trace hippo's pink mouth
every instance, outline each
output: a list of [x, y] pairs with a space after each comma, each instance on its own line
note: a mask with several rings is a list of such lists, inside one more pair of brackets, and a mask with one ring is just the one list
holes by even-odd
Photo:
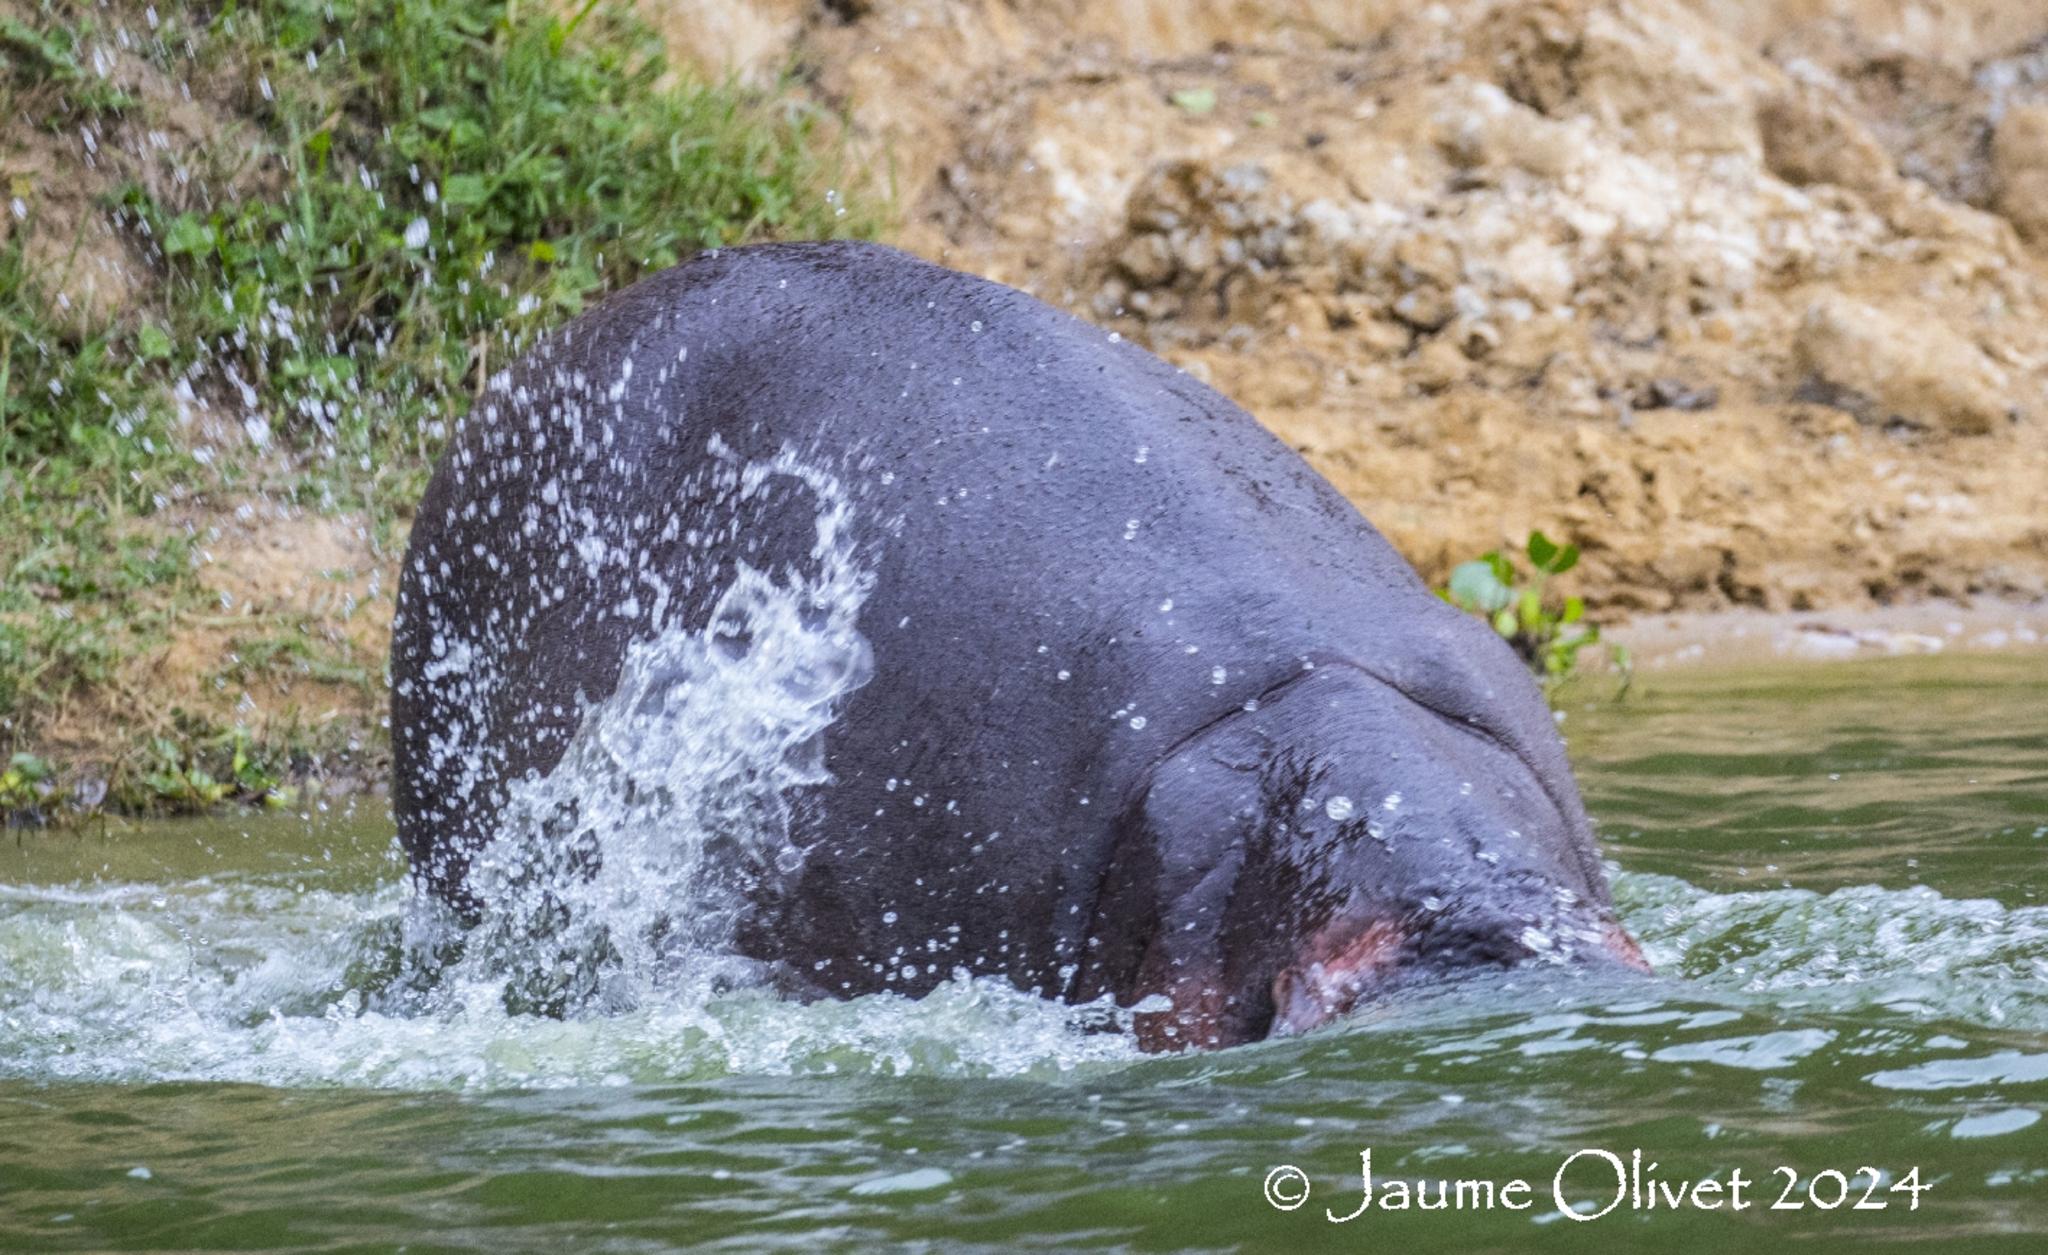
[[[1350, 1013], [1400, 969], [1416, 959], [1417, 933], [1387, 920], [1375, 920], [1360, 928], [1331, 927], [1313, 939], [1308, 959], [1282, 970], [1272, 983], [1274, 1013], [1269, 1036], [1290, 1036], [1310, 1031]], [[1610, 920], [1602, 923], [1600, 937], [1588, 950], [1647, 975], [1651, 970], [1637, 943], [1619, 924]]]
[[1136, 1015], [1134, 1025], [1140, 1048], [1152, 1053], [1225, 1047], [1259, 1039], [1305, 1032], [1348, 1013], [1399, 961], [1410, 939], [1394, 922], [1381, 920], [1357, 927], [1333, 927], [1322, 930], [1309, 944], [1310, 957], [1281, 971], [1271, 984], [1272, 1012], [1270, 1021], [1248, 1013], [1212, 973], [1178, 978], [1163, 994], [1172, 1007]]
[[1312, 957], [1282, 970], [1273, 982], [1274, 1017], [1269, 1035], [1282, 1036], [1304, 1033], [1349, 1012], [1371, 986], [1378, 983], [1400, 958], [1408, 939], [1397, 925], [1387, 921], [1375, 921], [1334, 947], [1329, 940], [1332, 930], [1325, 930], [1311, 946]]
[[[1323, 928], [1308, 945], [1306, 958], [1281, 970], [1271, 981], [1271, 1021], [1263, 1022], [1212, 973], [1182, 976], [1163, 992], [1171, 1007], [1138, 1013], [1133, 1023], [1140, 1048], [1151, 1053], [1220, 1048], [1264, 1038], [1300, 1035], [1340, 1019], [1367, 1003], [1404, 970], [1427, 965], [1417, 961], [1421, 931], [1379, 918], [1360, 926], [1350, 920]], [[1617, 922], [1602, 924], [1600, 939], [1589, 947], [1589, 957], [1600, 956], [1643, 974], [1652, 971], [1636, 942]]]

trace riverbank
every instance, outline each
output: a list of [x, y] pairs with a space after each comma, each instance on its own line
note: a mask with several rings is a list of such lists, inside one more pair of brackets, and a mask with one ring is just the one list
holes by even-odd
[[[2048, 226], [2031, 180], [2048, 148], [2048, 21], [1988, 0], [1771, 5], [1761, 0], [1465, 0], [1429, 6], [1054, 1], [1022, 12], [994, 1], [647, 3], [646, 26], [466, 0], [394, 39], [378, 5], [319, 13], [279, 1], [216, 14], [0, 0], [0, 104], [29, 122], [0, 139], [9, 210], [0, 215], [0, 721], [0, 811], [33, 816], [70, 797], [100, 808], [179, 810], [379, 787], [384, 776], [384, 648], [408, 516], [442, 436], [495, 364], [599, 295], [706, 242], [859, 233], [1016, 285], [1152, 348], [1241, 402], [1345, 491], [1434, 584], [1456, 563], [1541, 529], [1584, 553], [1565, 585], [1649, 675], [1692, 658], [1861, 655], [1891, 649], [2025, 647], [2048, 580]], [[683, 166], [666, 139], [703, 136]]]
[[2028, 603], [1988, 600], [1970, 604], [1936, 601], [1889, 607], [1866, 607], [1824, 611], [1774, 612], [1740, 608], [1714, 612], [1638, 616], [1611, 629], [1610, 636], [1629, 649], [1641, 679], [1649, 680], [1661, 671], [1702, 667], [1736, 667], [1774, 661], [1823, 663], [1948, 653], [2003, 653], [2048, 654], [2048, 600]]
[[[14, 801], [19, 819], [74, 822], [102, 809], [132, 812], [199, 810], [226, 801], [290, 806], [387, 795], [389, 759], [385, 659], [403, 539], [402, 526], [373, 527], [364, 516], [332, 515], [268, 503], [193, 528], [195, 601], [207, 611], [176, 615], [158, 645], [123, 660], [114, 681], [91, 689], [49, 729], [41, 746], [55, 772], [47, 790]], [[1703, 612], [1641, 614], [1608, 623], [1602, 634], [1632, 657], [1631, 692], [1654, 692], [1664, 675], [1771, 663], [1822, 664], [1935, 654], [2017, 654], [2039, 657], [2048, 670], [2048, 603], [1983, 599], [1815, 611], [1765, 611], [1743, 606]], [[1566, 696], [1606, 693], [1610, 682], [1606, 652], [1590, 649]], [[197, 770], [226, 788], [209, 798], [178, 774]], [[132, 755], [139, 729], [154, 758]]]

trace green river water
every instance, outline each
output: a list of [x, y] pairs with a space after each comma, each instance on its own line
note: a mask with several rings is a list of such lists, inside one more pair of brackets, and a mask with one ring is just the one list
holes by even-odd
[[[1473, 979], [1304, 1038], [1194, 1057], [1140, 1058], [1118, 1034], [1084, 1031], [1079, 1016], [985, 984], [958, 981], [918, 1004], [888, 998], [802, 1008], [743, 993], [567, 1022], [507, 1016], [487, 994], [411, 1019], [364, 1009], [364, 972], [396, 945], [401, 871], [382, 812], [168, 824], [101, 835], [19, 833], [0, 839], [0, 1248], [11, 1250], [659, 1251], [676, 1249], [1753, 1250], [1769, 1242], [1845, 1250], [1909, 1241], [1956, 1250], [2048, 1249], [2048, 655], [2033, 653], [1653, 675], [1623, 704], [1571, 696], [1564, 726], [1626, 918], [1661, 975], [1635, 982], [1543, 968]], [[1371, 1149], [1376, 1205], [1342, 1223], [1361, 1204], [1361, 1156]], [[1439, 1202], [1450, 1180], [1450, 1208], [1388, 1210], [1397, 1192]], [[1646, 1197], [1616, 1192], [1639, 1149]]]

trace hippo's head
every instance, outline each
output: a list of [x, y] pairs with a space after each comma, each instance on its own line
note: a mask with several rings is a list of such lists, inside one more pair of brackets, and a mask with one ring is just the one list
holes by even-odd
[[1480, 661], [1410, 666], [1391, 679], [1329, 659], [1182, 743], [1156, 767], [1125, 813], [1097, 919], [1118, 921], [1114, 935], [1095, 935], [1077, 993], [1144, 1005], [1136, 1026], [1146, 1049], [1223, 1046], [1309, 1030], [1398, 987], [1464, 970], [1543, 960], [1647, 967], [1617, 921], [1581, 803], [1540, 696], [1498, 640], [1476, 651], [1468, 640], [1432, 656]]

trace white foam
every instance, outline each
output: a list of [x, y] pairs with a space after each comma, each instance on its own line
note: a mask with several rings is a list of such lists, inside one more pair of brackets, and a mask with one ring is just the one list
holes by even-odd
[[921, 1001], [890, 995], [804, 1005], [752, 988], [713, 994], [681, 986], [659, 989], [628, 1010], [560, 1019], [509, 1013], [493, 983], [456, 982], [430, 1007], [403, 1014], [374, 1009], [375, 991], [394, 963], [407, 890], [397, 879], [361, 893], [204, 879], [167, 885], [10, 887], [0, 926], [0, 1076], [124, 1082], [188, 1079], [290, 1086], [335, 1085], [413, 1089], [502, 1089], [661, 1082], [734, 1073], [998, 1076], [1051, 1076], [1137, 1057], [1123, 1019], [1104, 1007], [1070, 1008], [1032, 997], [995, 980], [954, 977]]
[[[559, 1014], [628, 1009], [667, 985], [690, 984], [702, 992], [749, 979], [749, 968], [730, 953], [731, 936], [752, 889], [799, 870], [803, 853], [791, 840], [790, 795], [795, 788], [828, 784], [822, 739], [845, 697], [872, 675], [871, 647], [855, 625], [872, 579], [855, 558], [849, 497], [837, 478], [786, 451], [773, 460], [746, 465], [734, 485], [737, 506], [780, 476], [800, 480], [817, 500], [815, 569], [776, 576], [742, 562], [702, 628], [675, 626], [629, 646], [614, 694], [587, 711], [576, 735], [549, 776], [514, 783], [496, 836], [472, 863], [469, 884], [484, 902], [484, 915], [451, 971], [425, 974], [467, 999], [470, 985], [497, 985], [510, 1006]], [[407, 916], [407, 954], [430, 968], [452, 941], [448, 923], [430, 903]]]

